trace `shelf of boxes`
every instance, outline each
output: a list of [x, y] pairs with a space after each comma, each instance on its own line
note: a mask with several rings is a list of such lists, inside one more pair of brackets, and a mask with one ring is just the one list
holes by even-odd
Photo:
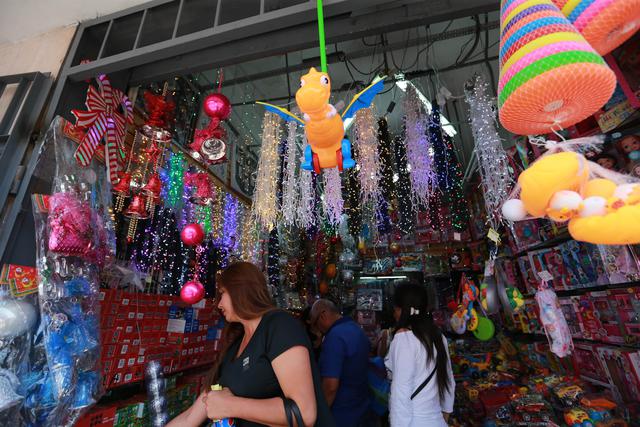
[[101, 314], [102, 364], [104, 385], [107, 389], [123, 385], [143, 381], [144, 365], [151, 360], [160, 360], [166, 375], [213, 363], [219, 350], [219, 341], [223, 324], [214, 307], [212, 301], [204, 300], [194, 306], [186, 306], [178, 297], [172, 296], [135, 293], [104, 289], [101, 293]]

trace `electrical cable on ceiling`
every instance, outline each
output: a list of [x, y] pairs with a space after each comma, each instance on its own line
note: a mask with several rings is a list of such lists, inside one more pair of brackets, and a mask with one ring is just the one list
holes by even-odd
[[465, 43], [461, 49], [455, 64], [464, 63], [475, 50], [480, 40], [480, 33], [481, 29], [479, 16], [477, 15], [472, 18], [476, 24], [476, 29], [474, 42], [472, 47], [466, 54], [462, 60], [460, 60], [462, 53], [468, 44], [469, 42]]

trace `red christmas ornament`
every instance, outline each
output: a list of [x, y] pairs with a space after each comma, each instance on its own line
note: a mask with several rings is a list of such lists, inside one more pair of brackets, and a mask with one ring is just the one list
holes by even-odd
[[220, 93], [213, 93], [206, 97], [203, 103], [204, 111], [208, 116], [212, 118], [216, 118], [220, 120], [224, 120], [228, 118], [231, 112], [231, 104], [228, 98], [224, 95]]
[[145, 208], [145, 204], [144, 199], [141, 195], [135, 195], [132, 199], [130, 204], [126, 211], [124, 212], [124, 216], [134, 219], [145, 219], [149, 217], [149, 215]]
[[141, 191], [153, 199], [158, 199], [160, 196], [162, 185], [160, 178], [157, 174], [153, 174], [149, 179], [146, 185], [142, 189]]
[[117, 184], [112, 187], [112, 192], [116, 195], [124, 197], [128, 197], [130, 194], [131, 173], [122, 173], [119, 180]]
[[175, 103], [166, 99], [164, 95], [160, 94], [155, 94], [149, 91], [145, 91], [143, 95], [146, 109], [148, 112], [148, 117], [146, 124], [151, 127], [164, 128], [168, 127], [174, 117]]
[[200, 244], [204, 239], [205, 234], [203, 228], [197, 223], [192, 223], [185, 226], [181, 233], [181, 238], [183, 243], [188, 246], [196, 246]]
[[197, 303], [203, 299], [205, 295], [205, 291], [204, 287], [200, 282], [196, 280], [192, 280], [185, 283], [181, 289], [180, 294], [181, 300], [187, 304], [193, 305]]
[[397, 258], [395, 263], [396, 267], [401, 268], [403, 264], [401, 259], [399, 258]]

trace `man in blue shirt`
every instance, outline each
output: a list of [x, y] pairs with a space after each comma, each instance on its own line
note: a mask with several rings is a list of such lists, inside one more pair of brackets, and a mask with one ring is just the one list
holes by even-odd
[[319, 362], [323, 391], [332, 411], [337, 427], [363, 427], [368, 425], [367, 418], [370, 401], [368, 383], [368, 368], [370, 344], [368, 339], [360, 327], [351, 318], [342, 316], [336, 306], [330, 300], [320, 299], [314, 303], [311, 312], [311, 319], [312, 325], [325, 335], [321, 350]]

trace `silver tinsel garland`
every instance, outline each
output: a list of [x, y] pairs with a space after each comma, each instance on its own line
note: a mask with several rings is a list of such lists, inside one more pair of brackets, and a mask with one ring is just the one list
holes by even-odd
[[475, 147], [474, 152], [476, 156], [481, 177], [488, 223], [496, 230], [502, 221], [501, 206], [508, 199], [514, 180], [509, 169], [507, 156], [496, 128], [496, 111], [493, 98], [489, 96], [488, 83], [478, 74], [474, 79], [467, 83], [465, 87], [465, 98], [469, 108], [470, 123], [475, 141]]

